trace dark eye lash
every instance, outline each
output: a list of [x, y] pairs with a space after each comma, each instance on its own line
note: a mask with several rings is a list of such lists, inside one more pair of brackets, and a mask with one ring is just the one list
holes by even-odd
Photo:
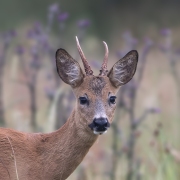
[[79, 101], [81, 105], [89, 104], [88, 103], [88, 99], [85, 97], [79, 97]]
[[111, 96], [109, 99], [109, 103], [114, 104], [116, 103], [115, 99], [116, 101], [116, 96]]

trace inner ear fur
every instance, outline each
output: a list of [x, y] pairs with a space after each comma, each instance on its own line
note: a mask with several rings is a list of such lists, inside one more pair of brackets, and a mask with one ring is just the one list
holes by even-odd
[[109, 72], [107, 76], [108, 76], [112, 84], [116, 87], [122, 86], [123, 85], [127, 83], [131, 80], [134, 75], [135, 74], [138, 61], [138, 52], [135, 50], [133, 50], [128, 53], [121, 59], [115, 63]]
[[61, 79], [66, 83], [72, 86], [72, 87], [76, 87], [80, 85], [83, 81], [84, 75], [82, 69], [80, 67], [79, 63], [70, 56], [66, 50], [62, 49], [58, 49], [56, 53], [56, 61], [57, 71]]

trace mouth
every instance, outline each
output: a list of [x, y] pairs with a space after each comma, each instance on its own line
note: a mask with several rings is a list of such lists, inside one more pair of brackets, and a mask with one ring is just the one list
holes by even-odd
[[108, 130], [103, 131], [99, 131], [93, 130], [93, 133], [97, 135], [101, 135], [106, 133], [107, 131]]

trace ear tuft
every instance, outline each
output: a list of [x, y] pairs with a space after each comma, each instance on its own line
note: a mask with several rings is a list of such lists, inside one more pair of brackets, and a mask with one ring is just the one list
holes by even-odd
[[123, 57], [123, 58], [116, 62], [110, 71], [107, 76], [108, 76], [112, 84], [116, 87], [122, 86], [123, 85], [127, 83], [131, 80], [135, 73], [138, 61], [138, 52], [136, 50], [132, 50]]
[[56, 53], [56, 61], [57, 71], [61, 79], [66, 83], [72, 86], [73, 88], [79, 86], [83, 81], [84, 75], [77, 61], [76, 61], [68, 54], [66, 50], [62, 49], [58, 49]]

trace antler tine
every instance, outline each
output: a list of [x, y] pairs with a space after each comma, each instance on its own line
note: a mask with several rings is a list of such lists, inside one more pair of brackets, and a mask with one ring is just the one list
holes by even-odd
[[88, 63], [84, 54], [82, 50], [77, 36], [76, 37], [76, 41], [78, 50], [83, 63], [85, 69], [86, 75], [93, 75], [93, 70], [92, 72], [91, 68]]
[[105, 54], [102, 66], [100, 72], [100, 74], [98, 75], [106, 76], [108, 72], [107, 67], [108, 58], [109, 52], [108, 47], [105, 41], [103, 41], [103, 43], [105, 47]]

